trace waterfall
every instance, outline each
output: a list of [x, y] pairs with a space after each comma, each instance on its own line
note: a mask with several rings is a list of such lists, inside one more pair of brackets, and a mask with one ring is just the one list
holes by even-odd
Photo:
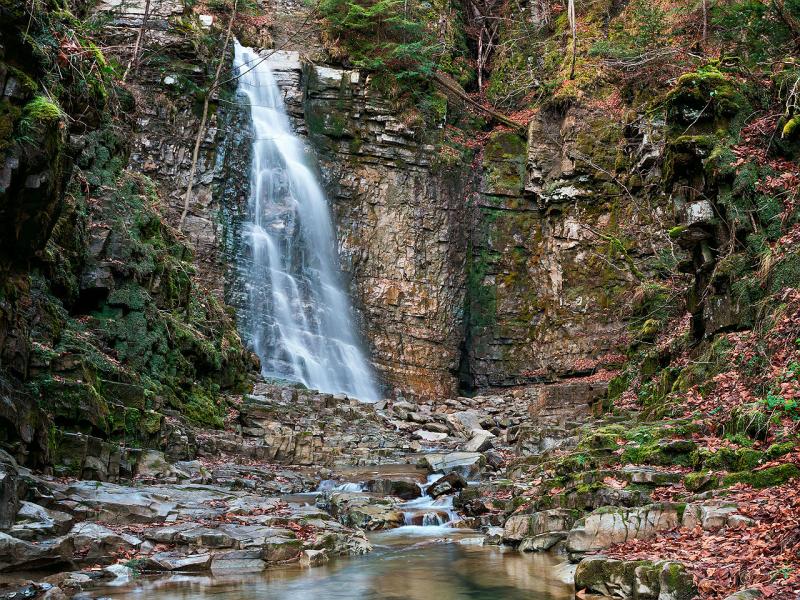
[[260, 359], [264, 376], [299, 381], [309, 388], [331, 393], [343, 393], [364, 401], [376, 401], [379, 396], [372, 369], [362, 350], [355, 330], [351, 304], [340, 280], [334, 230], [327, 201], [315, 174], [307, 162], [305, 144], [293, 132], [280, 91], [267, 64], [256, 52], [235, 42], [234, 67], [240, 75], [237, 94], [248, 101], [252, 124], [252, 161], [247, 221], [244, 227], [244, 241], [248, 249], [239, 266], [246, 293], [246, 306], [240, 312], [240, 327], [245, 338]]

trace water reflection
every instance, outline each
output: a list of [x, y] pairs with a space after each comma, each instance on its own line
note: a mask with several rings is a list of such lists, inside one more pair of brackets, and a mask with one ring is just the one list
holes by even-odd
[[563, 600], [574, 597], [573, 587], [555, 578], [559, 559], [543, 554], [523, 554], [477, 544], [474, 534], [455, 532], [447, 539], [423, 539], [394, 532], [390, 535], [377, 535], [372, 538], [377, 547], [371, 555], [351, 560], [342, 560], [312, 569], [287, 568], [270, 570], [263, 574], [220, 577], [176, 576], [140, 580], [131, 586], [111, 591], [104, 589], [102, 595], [118, 600], [139, 600], [143, 598], [163, 600], [193, 600], [198, 599], [239, 600], [263, 599], [274, 600], [503, 600]]

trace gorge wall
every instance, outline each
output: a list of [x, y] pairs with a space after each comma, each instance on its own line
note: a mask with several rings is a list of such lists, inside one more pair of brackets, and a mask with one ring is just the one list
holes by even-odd
[[390, 388], [413, 394], [450, 397], [464, 390], [545, 382], [591, 373], [600, 366], [617, 364], [630, 322], [631, 293], [664, 247], [664, 239], [652, 232], [664, 201], [658, 186], [658, 123], [625, 128], [609, 122], [602, 109], [581, 107], [543, 112], [532, 122], [526, 137], [507, 129], [492, 133], [480, 154], [446, 141], [444, 129], [425, 131], [403, 123], [391, 103], [383, 99], [361, 72], [304, 63], [296, 52], [277, 51], [270, 59], [298, 128], [313, 144], [337, 223], [342, 266], [363, 319], [363, 329], [377, 367]]

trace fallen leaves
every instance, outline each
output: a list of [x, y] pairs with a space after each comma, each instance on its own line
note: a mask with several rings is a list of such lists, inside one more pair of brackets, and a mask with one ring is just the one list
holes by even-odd
[[740, 513], [755, 522], [751, 527], [729, 527], [713, 532], [705, 531], [700, 528], [675, 530], [652, 540], [633, 540], [605, 551], [604, 554], [629, 560], [667, 558], [681, 561], [694, 573], [699, 592], [705, 598], [719, 600], [744, 587], [756, 587], [766, 598], [796, 600], [800, 591], [800, 487], [796, 480], [781, 486], [758, 490], [739, 484], [724, 493], [724, 500], [738, 503]]

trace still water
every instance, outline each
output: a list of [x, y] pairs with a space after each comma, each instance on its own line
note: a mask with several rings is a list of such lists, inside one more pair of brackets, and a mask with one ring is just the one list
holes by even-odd
[[262, 574], [219, 577], [197, 576], [173, 576], [139, 580], [126, 586], [102, 589], [102, 596], [120, 600], [199, 600], [204, 599], [227, 600], [467, 600], [566, 600], [574, 597], [573, 588], [559, 579], [561, 559], [545, 554], [524, 554], [495, 547], [480, 546], [475, 534], [437, 527], [405, 527], [370, 537], [376, 549], [368, 556], [340, 560], [310, 569], [291, 568], [273, 569]]

